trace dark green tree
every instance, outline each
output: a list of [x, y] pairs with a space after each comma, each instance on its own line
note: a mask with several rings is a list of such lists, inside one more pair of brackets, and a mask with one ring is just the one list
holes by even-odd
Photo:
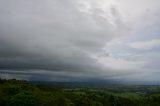
[[29, 92], [23, 91], [25, 92], [21, 92], [11, 97], [8, 104], [10, 106], [35, 106], [35, 99], [33, 95]]

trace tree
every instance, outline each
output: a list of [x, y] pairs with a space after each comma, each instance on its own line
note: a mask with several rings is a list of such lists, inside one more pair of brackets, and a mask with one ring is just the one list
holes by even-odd
[[33, 95], [31, 93], [24, 91], [25, 92], [21, 92], [15, 95], [13, 95], [9, 101], [9, 106], [35, 106], [35, 99]]

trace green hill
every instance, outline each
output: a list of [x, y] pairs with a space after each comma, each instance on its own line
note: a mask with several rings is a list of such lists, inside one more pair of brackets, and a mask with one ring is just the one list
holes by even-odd
[[[127, 89], [124, 87], [114, 87], [98, 89], [92, 88], [69, 88], [47, 87], [49, 86], [31, 84], [25, 81], [14, 80], [2, 80], [1, 78], [0, 83], [0, 106], [160, 106], [160, 93], [156, 92], [150, 92], [148, 93], [141, 89], [136, 86], [128, 87]], [[145, 86], [144, 88], [159, 91], [159, 87], [153, 87], [149, 86], [149, 87]], [[139, 92], [134, 90], [135, 88], [140, 90]]]

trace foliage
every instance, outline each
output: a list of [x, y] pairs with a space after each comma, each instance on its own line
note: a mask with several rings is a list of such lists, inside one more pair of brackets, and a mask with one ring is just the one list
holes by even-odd
[[10, 106], [35, 106], [35, 102], [34, 97], [30, 92], [23, 91], [25, 92], [21, 92], [15, 95], [11, 96], [11, 98], [10, 98], [8, 103], [9, 105]]
[[109, 87], [105, 88], [95, 89], [91, 87], [86, 89], [87, 88], [61, 88], [53, 87], [55, 88], [45, 86], [43, 85], [33, 85], [25, 81], [11, 80], [1, 80], [0, 78], [0, 106], [160, 106], [160, 95], [159, 91], [160, 91], [159, 87], [153, 86], [146, 86], [136, 87], [138, 86], [133, 86], [128, 88], [120, 86], [118, 88], [114, 87]]

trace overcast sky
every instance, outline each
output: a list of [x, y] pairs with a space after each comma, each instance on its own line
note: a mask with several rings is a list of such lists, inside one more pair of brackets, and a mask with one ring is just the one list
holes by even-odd
[[5, 78], [13, 78], [29, 80], [65, 81], [78, 81], [90, 79], [96, 79], [109, 80], [107, 79], [130, 81], [152, 81], [156, 82], [160, 81], [160, 6], [160, 0], [0, 0], [0, 73], [0, 77]]

